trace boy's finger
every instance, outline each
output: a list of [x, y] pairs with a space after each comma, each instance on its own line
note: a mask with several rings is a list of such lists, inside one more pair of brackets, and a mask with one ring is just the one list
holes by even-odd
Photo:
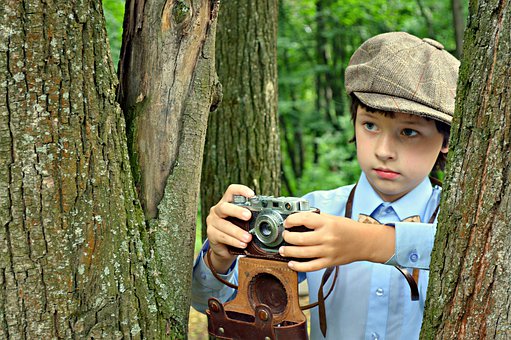
[[320, 258], [323, 253], [320, 246], [281, 246], [279, 249], [279, 254], [284, 257], [294, 258], [307, 259], [311, 259]]
[[247, 244], [247, 242], [240, 241], [237, 237], [233, 237], [225, 233], [219, 233], [216, 239], [216, 243], [222, 244], [228, 246], [232, 246], [238, 248], [246, 248]]
[[[232, 245], [238, 247], [233, 243], [240, 242], [247, 243], [251, 241], [252, 235], [246, 231], [239, 227], [229, 221], [222, 219], [217, 219], [212, 222], [207, 226], [212, 229], [210, 232], [214, 234], [215, 238], [220, 242], [226, 244]], [[232, 242], [231, 238], [237, 240]], [[210, 237], [208, 232], [208, 238]], [[230, 243], [224, 243], [228, 241]]]
[[289, 228], [297, 226], [305, 226], [310, 229], [315, 229], [323, 224], [321, 222], [325, 215], [322, 215], [310, 212], [300, 212], [302, 213], [297, 213], [289, 215], [284, 222], [284, 227]]
[[231, 203], [225, 202], [221, 202], [212, 208], [212, 213], [217, 216], [221, 218], [234, 217], [246, 221], [250, 219], [252, 215], [249, 209], [235, 205]]
[[292, 270], [300, 272], [310, 272], [319, 270], [325, 268], [327, 268], [329, 265], [326, 259], [322, 258], [317, 258], [319, 259], [315, 259], [308, 261], [300, 262], [296, 261], [292, 261], [288, 262], [288, 265]]
[[305, 246], [320, 245], [320, 237], [317, 233], [313, 231], [309, 232], [296, 232], [291, 229], [283, 231], [283, 237], [286, 242], [287, 243], [298, 246]]
[[231, 184], [227, 189], [224, 194], [222, 198], [222, 201], [228, 202], [232, 202], [233, 200], [233, 195], [241, 195], [247, 197], [253, 197], [255, 194], [253, 190], [246, 186], [239, 184]]

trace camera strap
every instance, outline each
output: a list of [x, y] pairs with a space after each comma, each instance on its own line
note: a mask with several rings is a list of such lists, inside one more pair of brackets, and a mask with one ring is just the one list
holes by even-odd
[[229, 287], [237, 290], [238, 288], [238, 286], [220, 277], [213, 265], [211, 263], [211, 252], [212, 252], [211, 248], [209, 248], [206, 253], [206, 256], [207, 264], [211, 271], [214, 277], [219, 281], [225, 285]]
[[[318, 306], [318, 312], [320, 327], [320, 329], [324, 337], [326, 337], [327, 324], [326, 317], [325, 301], [332, 292], [336, 282], [338, 274], [339, 268], [338, 266], [327, 267], [323, 274], [318, 292], [317, 302], [303, 306], [300, 306], [301, 310], [306, 310]], [[324, 286], [330, 277], [333, 271], [335, 270], [334, 278], [330, 287], [326, 295], [323, 294]]]

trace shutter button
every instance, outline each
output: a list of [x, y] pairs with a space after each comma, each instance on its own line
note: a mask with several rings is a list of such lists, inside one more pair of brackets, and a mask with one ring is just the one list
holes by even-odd
[[443, 50], [444, 48], [444, 46], [442, 44], [435, 40], [428, 38], [423, 38], [422, 40], [427, 43], [440, 50]]

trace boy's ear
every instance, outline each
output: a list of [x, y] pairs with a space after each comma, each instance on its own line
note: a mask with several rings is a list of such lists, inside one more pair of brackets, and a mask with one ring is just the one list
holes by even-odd
[[449, 145], [445, 146], [442, 146], [441, 150], [439, 151], [442, 153], [447, 154], [449, 150]]

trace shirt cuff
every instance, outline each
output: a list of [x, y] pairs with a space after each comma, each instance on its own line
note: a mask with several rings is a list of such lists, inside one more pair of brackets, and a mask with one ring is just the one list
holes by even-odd
[[[209, 242], [207, 239], [195, 261], [193, 269], [193, 279], [198, 283], [204, 287], [213, 290], [219, 290], [225, 287], [223, 283], [216, 279], [216, 278], [211, 271], [211, 269], [206, 265], [205, 260], [206, 253], [209, 248]], [[236, 271], [235, 269], [237, 265], [237, 258], [228, 270], [226, 274], [222, 274], [218, 273], [219, 277], [227, 281], [232, 283], [237, 284]]]
[[396, 238], [395, 242], [396, 246], [394, 256], [386, 262], [386, 264], [397, 265], [407, 268], [429, 269], [429, 268], [436, 230], [436, 224], [405, 222], [395, 222], [395, 232]]
[[383, 264], [387, 265], [391, 265], [395, 266], [398, 265], [396, 259], [396, 254], [394, 253], [391, 258], [390, 258]]

